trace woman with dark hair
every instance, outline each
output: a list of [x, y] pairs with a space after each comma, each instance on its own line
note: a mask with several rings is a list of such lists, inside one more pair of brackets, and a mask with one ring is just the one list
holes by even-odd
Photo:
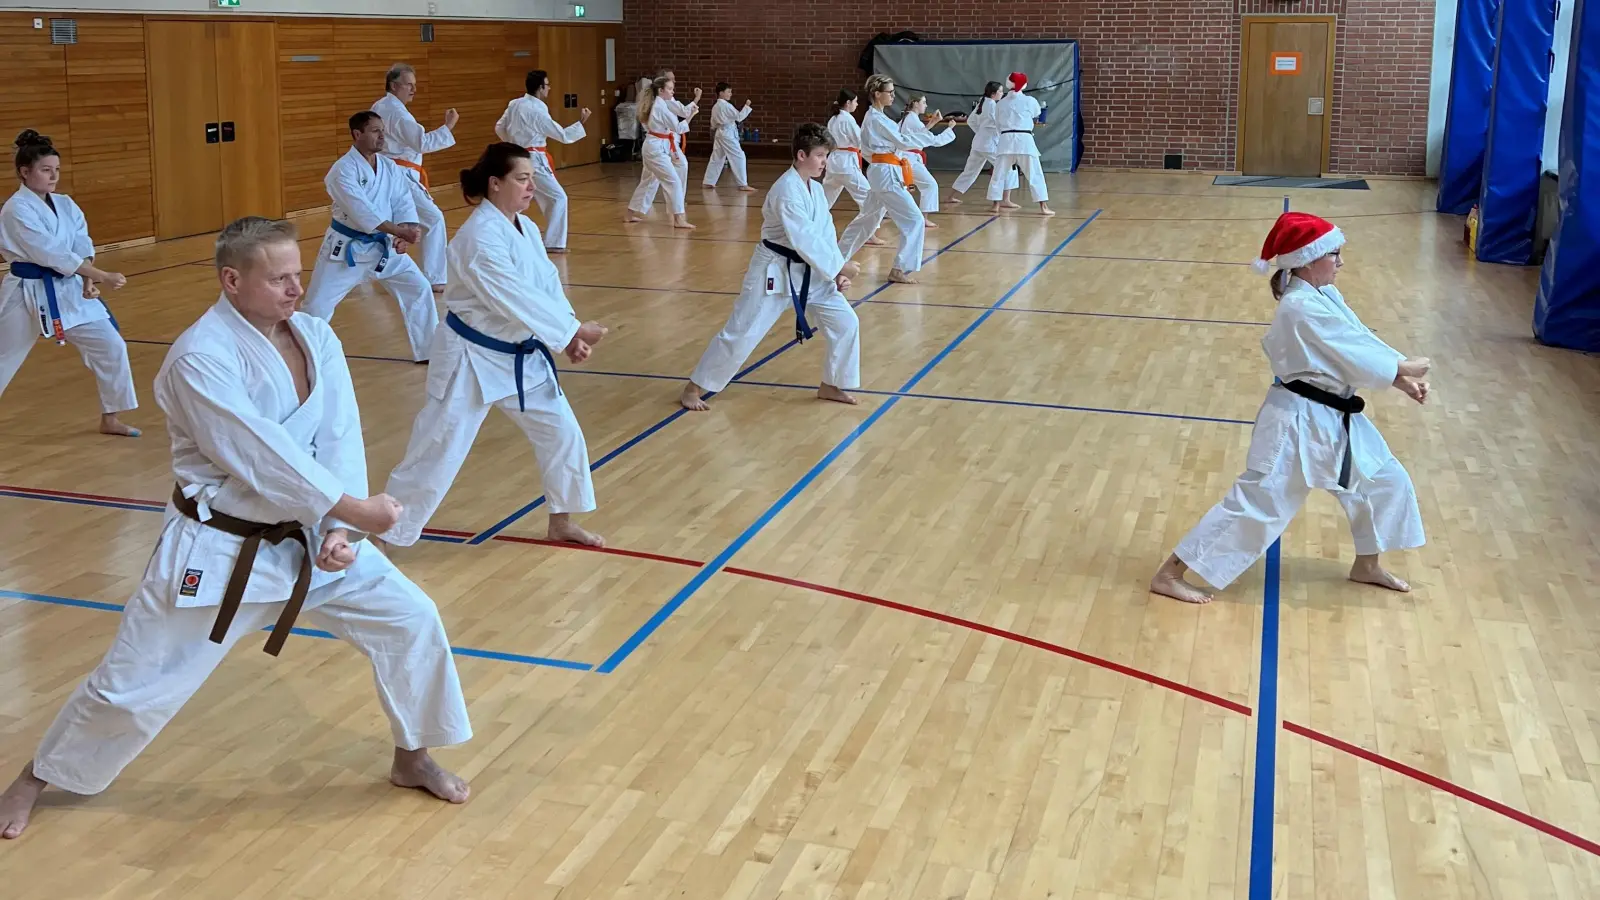
[[595, 322], [580, 323], [562, 289], [557, 271], [547, 256], [537, 227], [523, 213], [535, 197], [536, 175], [527, 148], [504, 142], [490, 145], [472, 168], [460, 171], [463, 195], [475, 209], [452, 238], [448, 247], [447, 328], [438, 329], [431, 353], [425, 404], [415, 420], [405, 458], [391, 473], [385, 491], [402, 504], [400, 520], [381, 539], [404, 547], [414, 543], [453, 482], [491, 406], [497, 406], [521, 428], [533, 445], [550, 511], [548, 539], [604, 547], [604, 540], [572, 523], [571, 515], [596, 509], [585, 438], [559, 382], [553, 354], [561, 351], [573, 363], [583, 362], [607, 330]]
[[61, 157], [49, 138], [27, 129], [16, 140], [15, 168], [21, 184], [0, 210], [0, 256], [10, 267], [0, 286], [0, 393], [6, 388], [39, 336], [74, 345], [97, 381], [102, 412], [99, 429], [104, 434], [137, 437], [141, 431], [120, 421], [119, 414], [138, 407], [126, 345], [114, 319], [100, 296], [100, 283], [117, 290], [126, 284], [125, 276], [93, 266], [95, 251], [82, 212], [68, 195], [54, 193], [60, 177]]

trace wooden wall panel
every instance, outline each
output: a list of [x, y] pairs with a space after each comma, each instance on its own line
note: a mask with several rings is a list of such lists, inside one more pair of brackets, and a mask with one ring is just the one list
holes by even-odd
[[78, 138], [68, 163], [73, 174], [71, 194], [85, 211], [94, 240], [102, 244], [141, 238], [154, 234], [154, 210], [150, 123], [146, 81], [144, 20], [134, 16], [94, 16], [78, 18], [78, 44], [66, 46], [66, 71], [70, 132]]
[[[30, 128], [51, 137], [62, 154], [70, 154], [71, 145], [65, 47], [50, 44], [48, 28], [34, 31], [32, 24], [33, 15], [20, 13], [0, 13], [0, 83], [13, 86], [12, 90], [0, 91], [0, 154], [4, 155], [7, 177], [0, 180], [0, 193], [7, 197], [15, 188], [10, 162], [14, 155], [12, 143], [20, 131]], [[64, 168], [60, 191], [71, 194], [73, 169], [69, 163]], [[97, 223], [91, 218], [91, 235]]]
[[330, 165], [350, 144], [344, 123], [350, 113], [341, 114], [332, 84], [336, 77], [337, 54], [334, 41], [334, 21], [282, 17], [277, 24], [280, 137], [282, 144], [282, 169], [284, 188], [284, 209], [291, 212], [324, 206], [330, 203], [322, 182]]
[[419, 93], [414, 112], [429, 130], [442, 124], [445, 110], [454, 107], [461, 117], [455, 132], [456, 146], [426, 157], [431, 181], [435, 186], [454, 181], [456, 171], [475, 162], [489, 143], [495, 142], [494, 125], [514, 94], [505, 94], [506, 69], [500, 56], [505, 42], [504, 23], [438, 22], [433, 43], [427, 44], [428, 78], [419, 80]]
[[533, 23], [506, 23], [504, 31], [505, 89], [507, 102], [525, 93], [525, 79], [528, 72], [539, 67], [538, 57], [540, 32], [544, 26]]

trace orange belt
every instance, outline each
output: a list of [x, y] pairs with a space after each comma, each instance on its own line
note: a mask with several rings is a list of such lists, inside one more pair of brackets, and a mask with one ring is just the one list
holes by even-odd
[[430, 188], [428, 175], [426, 170], [422, 165], [399, 158], [392, 158], [396, 164], [406, 168], [411, 169], [419, 173], [421, 183], [425, 190]]
[[924, 150], [918, 149], [913, 149], [908, 151], [918, 156], [925, 165], [926, 163], [926, 155]]
[[552, 174], [555, 169], [553, 157], [546, 147], [542, 146], [536, 147], [531, 146], [526, 148], [531, 153], [535, 153], [542, 154], [546, 159]]
[[896, 165], [901, 169], [903, 185], [909, 187], [914, 184], [913, 171], [908, 161], [892, 153], [884, 154], [874, 153], [871, 158], [872, 164], [881, 164]]
[[662, 139], [667, 140], [672, 150], [674, 160], [676, 159], [679, 149], [679, 139], [683, 136], [653, 132], [647, 132], [650, 136]]

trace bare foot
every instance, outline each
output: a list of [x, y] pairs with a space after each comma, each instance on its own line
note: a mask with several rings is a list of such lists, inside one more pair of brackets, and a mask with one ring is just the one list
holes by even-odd
[[1358, 556], [1348, 576], [1352, 582], [1373, 585], [1398, 592], [1407, 593], [1411, 591], [1410, 584], [1385, 570], [1379, 564], [1377, 556]]
[[470, 788], [464, 780], [442, 768], [431, 758], [426, 749], [409, 751], [396, 747], [390, 777], [391, 782], [397, 786], [423, 790], [442, 800], [457, 804], [465, 803], [470, 795]]
[[432, 292], [436, 295], [443, 295], [446, 290], [446, 285], [439, 284], [439, 285], [432, 285]]
[[643, 221], [643, 217], [631, 211], [623, 217], [624, 224], [635, 224]]
[[839, 388], [824, 383], [820, 385], [817, 395], [819, 399], [854, 405], [858, 404], [858, 400]]
[[34, 776], [31, 759], [15, 780], [0, 797], [0, 839], [14, 839], [19, 837], [28, 826], [31, 814], [39, 796], [47, 786], [46, 782]]
[[1000, 204], [1000, 208], [1013, 210], [1020, 209], [1021, 206], [1009, 200], [1005, 200]]
[[890, 271], [888, 278], [890, 282], [913, 285], [920, 283], [912, 276], [897, 268]]
[[931, 230], [936, 229], [940, 227], [939, 225], [930, 219], [925, 219], [925, 229]]
[[679, 397], [679, 403], [685, 409], [692, 411], [705, 411], [710, 409], [709, 404], [701, 397], [702, 389], [691, 381], [684, 388]]
[[1151, 592], [1187, 603], [1198, 604], [1206, 604], [1213, 600], [1211, 595], [1189, 584], [1182, 577], [1187, 568], [1176, 556], [1171, 556], [1161, 567], [1152, 580], [1150, 587]]
[[758, 189], [749, 185], [739, 186], [739, 191], [744, 192], [757, 192]]
[[888, 242], [874, 235], [864, 243], [868, 246], [885, 246]]
[[99, 426], [99, 433], [116, 436], [139, 437], [142, 432], [138, 429], [123, 423], [116, 414], [103, 414]]
[[546, 248], [547, 254], [565, 254], [569, 251], [566, 247], [560, 248]]
[[672, 224], [674, 228], [685, 230], [693, 230], [697, 227], [689, 223], [686, 217], [675, 217]]
[[963, 201], [959, 195], [952, 194], [948, 199], [947, 202], [952, 205], [960, 205]]
[[716, 186], [712, 184], [702, 183], [702, 189], [715, 189]]
[[565, 542], [600, 548], [606, 547], [603, 538], [584, 529], [571, 522], [569, 514], [557, 514], [551, 513], [546, 539], [554, 542]]
[[1052, 210], [1043, 204], [1040, 204], [1040, 215], [1047, 217], [1052, 217], [1056, 215], [1055, 211]]
[[994, 203], [990, 211], [992, 215], [997, 215], [1001, 213], [1002, 209], [1002, 203]]

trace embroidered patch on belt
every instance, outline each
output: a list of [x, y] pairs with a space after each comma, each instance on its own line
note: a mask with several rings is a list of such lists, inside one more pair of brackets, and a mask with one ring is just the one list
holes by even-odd
[[194, 569], [187, 569], [184, 574], [180, 590], [180, 596], [192, 597], [196, 596], [200, 585], [203, 573], [202, 570]]

